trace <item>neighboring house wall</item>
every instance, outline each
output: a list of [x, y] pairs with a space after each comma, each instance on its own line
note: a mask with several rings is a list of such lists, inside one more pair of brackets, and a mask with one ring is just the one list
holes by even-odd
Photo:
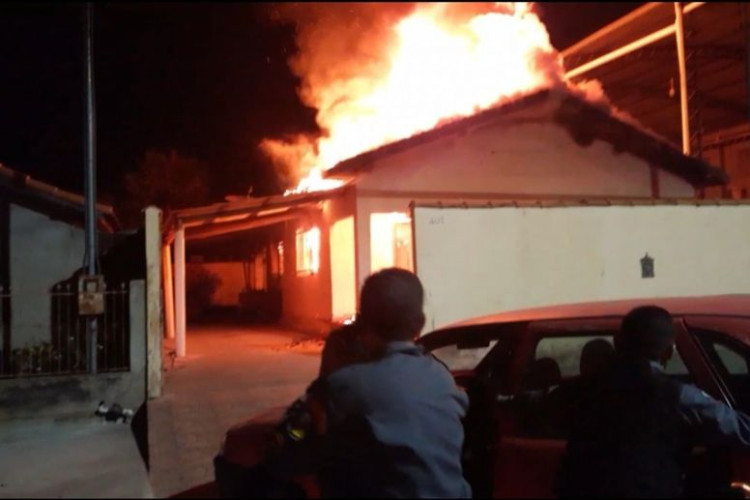
[[22, 207], [11, 205], [10, 226], [10, 256], [12, 303], [12, 348], [18, 348], [40, 342], [50, 341], [51, 309], [50, 293], [52, 285], [67, 278], [83, 265], [85, 238], [83, 230]]
[[204, 263], [198, 264], [208, 272], [215, 274], [221, 279], [220, 283], [212, 298], [212, 304], [222, 306], [235, 306], [239, 304], [239, 295], [245, 288], [244, 265], [240, 262], [224, 262], [220, 263]]
[[108, 406], [116, 402], [125, 408], [136, 410], [146, 399], [147, 366], [146, 361], [147, 348], [146, 335], [146, 288], [144, 280], [134, 280], [129, 283], [129, 335], [130, 369], [123, 372], [101, 373], [97, 375], [77, 375], [26, 377], [0, 380], [0, 421], [17, 418], [66, 417], [82, 417], [91, 418], [100, 401], [104, 401]]

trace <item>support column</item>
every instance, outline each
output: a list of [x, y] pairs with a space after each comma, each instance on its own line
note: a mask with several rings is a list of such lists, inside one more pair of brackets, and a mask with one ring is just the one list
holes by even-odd
[[679, 75], [680, 79], [680, 96], [682, 133], [683, 153], [688, 156], [691, 154], [688, 100], [687, 78], [685, 50], [685, 37], [683, 19], [683, 10], [681, 2], [674, 2], [675, 16], [675, 28]]
[[[160, 398], [162, 386], [162, 351], [163, 321], [161, 312], [162, 308], [162, 280], [161, 257], [160, 251], [162, 239], [161, 228], [161, 211], [157, 208], [152, 206], [145, 209], [145, 242], [146, 264], [146, 290], [145, 294], [146, 308], [147, 384], [149, 398]], [[134, 360], [130, 360], [133, 367]]]
[[165, 331], [167, 339], [175, 339], [175, 314], [174, 291], [174, 285], [172, 267], [172, 259], [171, 244], [162, 245], [163, 278], [164, 298]]
[[176, 353], [177, 357], [184, 357], [186, 354], [186, 294], [185, 273], [186, 269], [185, 258], [185, 232], [184, 227], [180, 224], [175, 234], [174, 247], [174, 254], [175, 264], [174, 268], [175, 298]]

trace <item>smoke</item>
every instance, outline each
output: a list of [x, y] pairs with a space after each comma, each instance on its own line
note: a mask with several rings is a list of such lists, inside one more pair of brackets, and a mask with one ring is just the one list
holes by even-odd
[[[329, 4], [294, 2], [280, 5], [271, 12], [271, 20], [283, 24], [293, 24], [296, 29], [297, 53], [288, 60], [291, 71], [302, 81], [297, 93], [304, 104], [318, 110], [317, 121], [323, 136], [327, 136], [332, 117], [342, 113], [360, 95], [369, 91], [389, 71], [387, 54], [396, 40], [392, 28], [401, 19], [409, 15], [416, 8], [414, 3], [385, 3]], [[274, 162], [278, 172], [287, 181], [296, 180], [307, 175], [314, 166], [318, 155], [316, 136], [295, 135], [279, 139], [266, 139], [261, 142], [261, 148]]]

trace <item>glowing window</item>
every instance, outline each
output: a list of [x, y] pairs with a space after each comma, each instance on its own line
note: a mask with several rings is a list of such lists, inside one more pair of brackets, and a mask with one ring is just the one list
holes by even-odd
[[313, 274], [318, 272], [319, 268], [320, 231], [316, 226], [306, 231], [297, 230], [296, 235], [296, 265], [298, 274], [308, 273]]
[[412, 253], [412, 239], [410, 218], [406, 213], [395, 212], [391, 213], [377, 213], [371, 214], [370, 224], [371, 262], [371, 272], [375, 272], [383, 268], [396, 267], [413, 270]]

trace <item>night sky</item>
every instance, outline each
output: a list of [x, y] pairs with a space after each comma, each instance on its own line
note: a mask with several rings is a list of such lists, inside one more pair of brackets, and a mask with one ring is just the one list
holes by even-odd
[[[99, 198], [111, 202], [120, 193], [124, 173], [134, 170], [147, 149], [171, 151], [207, 162], [213, 174], [211, 190], [219, 201], [226, 194], [244, 194], [252, 184], [256, 194], [270, 194], [282, 189], [269, 162], [255, 148], [261, 138], [316, 129], [313, 110], [301, 105], [295, 91], [297, 81], [287, 68], [286, 58], [295, 51], [294, 27], [275, 24], [267, 20], [271, 4], [155, 4], [95, 4], [95, 62]], [[0, 163], [67, 190], [83, 192], [83, 8], [81, 4], [3, 3], [0, 7]], [[538, 6], [555, 47], [562, 49], [637, 7], [639, 3], [551, 3]]]

